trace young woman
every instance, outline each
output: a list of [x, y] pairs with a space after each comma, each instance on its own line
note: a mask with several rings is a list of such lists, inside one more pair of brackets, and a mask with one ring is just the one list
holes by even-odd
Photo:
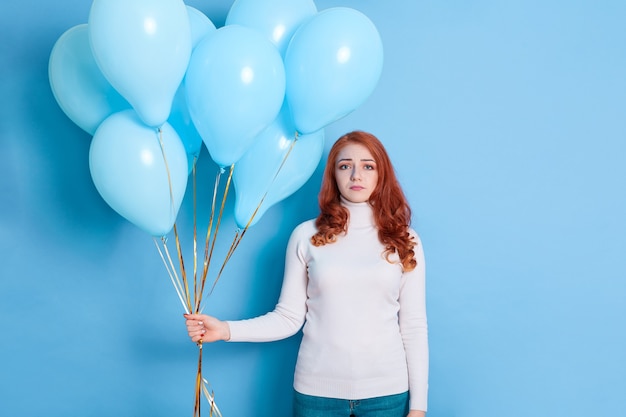
[[330, 151], [319, 196], [320, 214], [317, 219], [304, 222], [293, 231], [287, 247], [284, 280], [278, 304], [272, 312], [249, 320], [224, 321], [205, 315], [186, 315], [186, 325], [192, 341], [212, 342], [218, 340], [264, 342], [292, 336], [304, 325], [294, 378], [294, 416], [299, 417], [424, 417], [427, 405], [428, 375], [428, 345], [425, 300], [425, 264], [420, 238], [410, 227], [411, 211], [396, 177], [387, 153], [379, 140], [369, 133], [354, 131], [339, 138]]

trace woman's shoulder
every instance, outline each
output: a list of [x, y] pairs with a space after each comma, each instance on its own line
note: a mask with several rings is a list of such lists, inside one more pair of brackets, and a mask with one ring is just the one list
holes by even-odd
[[316, 219], [310, 219], [303, 222], [298, 225], [293, 229], [292, 233], [292, 237], [299, 236], [307, 236], [308, 239], [315, 234], [317, 230], [315, 223]]
[[420, 236], [417, 232], [416, 230], [409, 226], [408, 231], [410, 238], [416, 242], [421, 245], [422, 242]]
[[292, 232], [289, 240], [288, 247], [293, 248], [297, 248], [296, 250], [301, 253], [309, 252], [308, 251], [311, 245], [311, 238], [315, 234], [317, 230], [315, 224], [315, 219], [311, 219], [301, 223], [294, 228]]

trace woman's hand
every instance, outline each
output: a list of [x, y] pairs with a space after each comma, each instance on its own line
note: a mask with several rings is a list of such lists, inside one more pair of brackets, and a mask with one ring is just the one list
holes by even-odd
[[230, 340], [230, 329], [227, 323], [210, 316], [201, 314], [184, 314], [188, 333], [192, 341], [196, 343], [201, 342], [213, 342], [221, 340]]
[[407, 416], [408, 417], [425, 417], [426, 413], [423, 411], [415, 410], [411, 410]]

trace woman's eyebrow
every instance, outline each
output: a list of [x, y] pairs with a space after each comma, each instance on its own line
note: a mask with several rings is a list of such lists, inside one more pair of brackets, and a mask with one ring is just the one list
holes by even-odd
[[[352, 158], [344, 158], [337, 160], [337, 163], [344, 161], [352, 161]], [[366, 158], [362, 158], [364, 159], [360, 159], [360, 161], [375, 162], [375, 160], [374, 159]]]

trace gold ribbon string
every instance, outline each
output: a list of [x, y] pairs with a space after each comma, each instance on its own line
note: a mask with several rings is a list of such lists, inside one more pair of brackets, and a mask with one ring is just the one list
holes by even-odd
[[169, 190], [170, 200], [170, 213], [172, 216], [176, 213], [173, 196], [173, 191], [170, 171], [169, 166], [164, 148], [163, 139], [163, 133], [161, 128], [158, 128], [157, 130], [159, 134], [158, 136], [159, 144], [163, 159], [166, 170], [167, 177]]
[[[180, 282], [177, 278], [177, 276], [171, 259], [168, 254], [169, 264], [163, 252], [159, 246], [157, 238], [153, 236], [153, 240], [162, 260], [177, 294], [180, 301], [186, 313], [190, 313], [190, 312], [184, 299], [182, 287]], [[161, 237], [164, 246], [165, 248], [166, 243], [166, 239], [163, 237]]]
[[179, 261], [183, 287], [185, 291], [185, 298], [190, 312], [192, 308], [191, 303], [191, 298], [189, 290], [189, 285], [188, 285], [184, 263], [183, 255], [176, 223], [174, 223], [173, 229], [174, 233], [177, 252]]
[[[235, 168], [235, 164], [231, 164], [230, 170], [228, 178], [226, 184], [222, 200], [218, 216], [214, 234], [208, 258], [205, 262], [205, 272], [202, 278], [201, 287], [201, 291], [204, 292], [205, 283], [208, 270], [208, 266], [210, 263], [214, 249], [217, 238], [220, 225], [227, 197], [232, 179], [233, 173]], [[223, 265], [220, 271], [220, 275], [223, 269]], [[214, 281], [217, 282], [217, 279]], [[215, 282], [213, 286], [215, 286]], [[208, 244], [208, 237], [207, 242]], [[219, 274], [218, 277], [219, 280]]]
[[220, 411], [215, 402], [214, 399], [215, 396], [213, 392], [209, 393], [207, 385], [208, 385], [208, 381], [205, 379], [203, 379], [203, 385], [202, 387], [205, 397], [211, 406], [210, 413], [210, 417], [212, 417], [214, 412], [216, 417], [222, 417], [221, 411]]
[[199, 305], [201, 296], [199, 296], [197, 278], [198, 278], [197, 271], [197, 202], [196, 165], [197, 160], [197, 156], [194, 155], [192, 166], [192, 173], [193, 195], [193, 267], [194, 289], [194, 312], [198, 313], [197, 312], [197, 306]]
[[[192, 308], [190, 295], [186, 277], [186, 274], [180, 241], [177, 229], [176, 222], [174, 222], [173, 227], [180, 266], [180, 270], [182, 278], [182, 289], [184, 292], [184, 298], [186, 302], [186, 312], [190, 312]], [[174, 216], [176, 211], [174, 202], [172, 180], [163, 141], [163, 132], [161, 128], [158, 128], [158, 139], [166, 171], [170, 198], [170, 215]], [[162, 238], [164, 248], [179, 286], [181, 285], [175, 270], [165, 239]]]
[[199, 348], [198, 365], [196, 378], [195, 391], [194, 417], [200, 417], [201, 409], [202, 379], [203, 381], [202, 374], [202, 343], [201, 340], [198, 344]]
[[297, 130], [294, 134], [294, 139], [291, 144], [271, 182], [268, 188], [265, 192], [256, 208], [251, 216], [242, 233], [241, 237], [233, 249], [229, 253], [228, 260], [232, 254], [243, 237], [243, 236], [257, 214], [269, 191], [279, 174], [283, 168], [295, 145], [298, 139], [298, 134]]
[[223, 175], [224, 170], [220, 169], [217, 174], [214, 186], [212, 200], [210, 217], [206, 235], [205, 248], [203, 266], [203, 272], [201, 278], [201, 287], [199, 292], [200, 296], [197, 300], [197, 304], [195, 306], [195, 312], [201, 311], [200, 307], [204, 284], [207, 275], [210, 262], [210, 256], [209, 251], [211, 235], [215, 214], [215, 210], [217, 198], [217, 193], [222, 173]]
[[[294, 134], [294, 139], [291, 144], [271, 182], [244, 228], [241, 233], [237, 232], [221, 266], [216, 278], [209, 293], [211, 295], [222, 274], [223, 270], [235, 251], [259, 210], [269, 192], [269, 190], [280, 173], [293, 149], [298, 138], [298, 133], [297, 130]], [[232, 174], [232, 167], [231, 169], [231, 176]]]
[[[189, 313], [192, 309], [189, 288], [189, 284], [186, 277], [183, 254], [176, 223], [175, 221], [173, 227], [181, 272], [182, 283], [177, 274], [167, 244], [167, 239], [162, 236], [163, 250], [162, 252], [154, 238], [155, 243], [164, 263], [184, 308], [185, 312]], [[202, 341], [198, 343], [199, 349], [198, 366], [196, 380], [195, 394], [194, 417], [201, 417], [201, 407], [200, 409], [202, 390]], [[202, 292], [198, 293], [196, 285], [197, 258], [196, 255], [196, 222], [195, 213], [196, 209], [195, 192], [195, 159], [193, 168], [194, 174], [194, 306], [199, 305], [202, 297]], [[164, 149], [162, 137], [162, 131], [159, 127], [159, 142], [166, 169], [169, 188], [171, 215], [175, 214], [171, 176]]]
[[[214, 251], [223, 214], [234, 170], [235, 164], [231, 165], [217, 218], [215, 220], [215, 213], [218, 187], [224, 170], [220, 169], [216, 177], [211, 208], [211, 212], [206, 237], [204, 263], [202, 273], [198, 281], [197, 230], [197, 193], [196, 170], [196, 159], [195, 156], [192, 167], [193, 183], [193, 301], [193, 306], [187, 278], [181, 244], [176, 222], [174, 222], [173, 229], [182, 279], [178, 275], [167, 245], [167, 240], [165, 236], [160, 238], [164, 249], [160, 248], [156, 238], [154, 238], [155, 245], [167, 270], [168, 274], [186, 313], [193, 312], [197, 313], [202, 311], [203, 295], [208, 271]], [[200, 417], [201, 407], [201, 397], [203, 392], [211, 406], [210, 416], [215, 412], [216, 417], [222, 416], [214, 400], [214, 394], [210, 394], [206, 386], [207, 382], [202, 376], [202, 340], [198, 342], [199, 352], [195, 391], [194, 417]], [[225, 268], [262, 205], [269, 191], [269, 186], [243, 230], [238, 229], [211, 289], [211, 295]], [[158, 128], [159, 136], [159, 141], [167, 173], [170, 197], [170, 206], [173, 216], [175, 211], [171, 178], [170, 172], [163, 145], [162, 130]], [[295, 137], [272, 180], [270, 187], [276, 179], [293, 149], [298, 138], [297, 131]], [[213, 228], [214, 221], [216, 223], [214, 233]]]

